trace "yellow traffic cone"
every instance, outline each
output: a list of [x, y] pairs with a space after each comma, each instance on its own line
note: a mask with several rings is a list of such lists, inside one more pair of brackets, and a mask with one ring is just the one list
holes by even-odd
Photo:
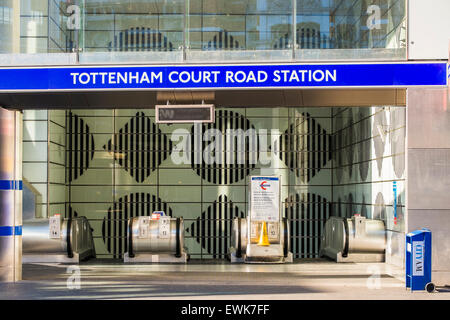
[[269, 246], [270, 244], [269, 239], [268, 241], [267, 225], [265, 221], [263, 221], [262, 229], [261, 232], [260, 239], [257, 245], [262, 246]]

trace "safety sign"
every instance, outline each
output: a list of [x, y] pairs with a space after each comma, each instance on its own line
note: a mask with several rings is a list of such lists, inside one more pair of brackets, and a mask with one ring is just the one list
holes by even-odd
[[251, 191], [250, 200], [250, 217], [252, 221], [278, 222], [280, 218], [280, 177], [272, 177], [252, 176], [250, 186]]

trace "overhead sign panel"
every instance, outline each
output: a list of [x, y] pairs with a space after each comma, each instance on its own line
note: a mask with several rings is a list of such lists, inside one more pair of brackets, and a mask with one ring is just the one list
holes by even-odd
[[405, 63], [317, 64], [270, 64], [248, 65], [200, 65], [152, 66], [104, 66], [90, 67], [76, 66], [72, 67], [20, 68], [0, 68], [0, 92], [49, 91], [129, 90], [161, 90], [194, 89], [247, 89], [270, 88], [314, 88], [365, 87], [399, 87], [422, 86], [447, 86], [447, 63]]
[[156, 123], [210, 123], [214, 122], [214, 105], [210, 104], [205, 104], [201, 105], [156, 105], [155, 119]]

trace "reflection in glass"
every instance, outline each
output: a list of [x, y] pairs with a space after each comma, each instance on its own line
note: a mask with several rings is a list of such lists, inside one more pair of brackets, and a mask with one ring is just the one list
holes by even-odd
[[188, 19], [189, 26], [187, 44], [190, 49], [211, 50], [260, 50], [283, 49], [289, 48], [292, 43], [290, 32], [292, 21], [292, 0], [250, 0], [246, 1], [236, 0], [190, 0]]
[[[41, 0], [2, 0], [0, 4], [0, 53], [58, 53], [78, 51], [85, 53], [112, 53], [108, 59], [120, 59], [116, 53], [127, 52], [139, 53], [152, 52], [151, 59], [175, 59], [175, 55], [168, 56], [165, 52], [179, 52], [186, 50], [193, 53], [201, 51], [242, 51], [260, 51], [267, 51], [266, 59], [289, 58], [291, 54], [300, 59], [304, 57], [315, 57], [314, 49], [360, 49], [347, 53], [347, 58], [370, 57], [363, 49], [390, 49], [384, 55], [398, 57], [395, 50], [406, 47], [406, 29], [405, 0], [173, 0], [131, 0], [127, 1], [101, 0], [86, 1], [82, 0], [53, 1]], [[335, 57], [335, 51], [327, 52], [328, 58]], [[298, 55], [294, 55], [294, 48], [298, 51]], [[187, 59], [195, 59], [188, 54]]]
[[111, 1], [89, 1], [84, 4], [84, 52], [111, 52], [156, 51], [171, 51], [176, 50], [183, 45], [184, 1], [180, 0], [172, 1], [129, 1], [125, 2]]
[[[299, 48], [311, 47], [316, 48], [320, 37], [319, 48], [332, 48], [336, 49], [361, 48], [399, 48], [405, 46], [406, 27], [405, 14], [405, 0], [364, 0], [354, 1], [344, 0], [314, 1], [321, 4], [315, 8], [311, 7], [312, 1], [297, 0], [297, 28]], [[310, 15], [306, 14], [310, 10]]]
[[14, 21], [16, 16], [19, 9], [15, 1], [9, 0], [0, 0], [0, 39], [3, 41], [0, 41], [0, 53], [17, 52], [18, 42], [18, 32], [17, 23], [15, 26]]

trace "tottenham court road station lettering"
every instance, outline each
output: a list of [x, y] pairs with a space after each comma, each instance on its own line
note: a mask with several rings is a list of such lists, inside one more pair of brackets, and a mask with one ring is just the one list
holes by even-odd
[[[163, 71], [157, 73], [153, 72], [122, 72], [118, 72], [74, 72], [70, 74], [73, 78], [73, 85], [85, 85], [90, 84], [94, 85], [98, 83], [105, 84], [146, 84], [163, 83]], [[337, 75], [336, 68], [332, 70], [274, 70], [272, 75], [272, 82], [277, 83], [282, 82], [287, 83], [324, 82], [337, 82]], [[201, 71], [173, 71], [168, 74], [168, 82], [173, 84], [182, 83], [213, 83], [218, 84], [221, 79], [221, 71]], [[264, 83], [268, 80], [269, 76], [266, 71], [244, 71], [240, 70], [236, 72], [230, 71], [225, 71], [225, 83]]]
[[406, 63], [340, 64], [298, 64], [268, 65], [264, 64], [256, 65], [183, 65], [163, 66], [159, 65], [145, 66], [83, 66], [28, 68], [0, 68], [0, 92], [43, 91], [74, 91], [139, 89], [137, 90], [194, 89], [214, 88], [218, 89], [237, 88], [315, 88], [358, 87], [398, 87], [421, 86], [447, 86], [447, 63], [438, 62], [434, 63]]

